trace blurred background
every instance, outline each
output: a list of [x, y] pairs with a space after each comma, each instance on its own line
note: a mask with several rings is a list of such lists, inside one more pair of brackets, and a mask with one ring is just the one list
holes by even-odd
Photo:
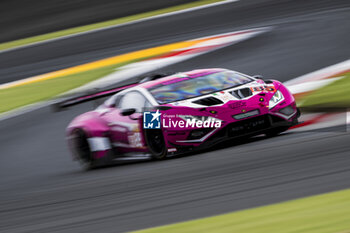
[[146, 2], [139, 0], [102, 0], [98, 1], [88, 0], [76, 0], [72, 1], [60, 0], [53, 0], [42, 2], [34, 0], [3, 0], [0, 4], [0, 11], [1, 15], [0, 26], [0, 42], [4, 42], [60, 30], [94, 23], [123, 17], [165, 8], [195, 1], [196, 0], [173, 0], [169, 1], [159, 0], [154, 0]]
[[[350, 134], [347, 129], [349, 123], [350, 89], [349, 76], [350, 0], [231, 0], [227, 1], [205, 0], [198, 1], [172, 0], [113, 0], [56, 0], [46, 1], [24, 0], [1, 0], [0, 6], [0, 232], [125, 232], [198, 219], [202, 220], [153, 230], [149, 232], [346, 232], [350, 230], [349, 169]], [[81, 170], [78, 164], [72, 161], [65, 140], [65, 128], [74, 117], [94, 108], [94, 103], [89, 102], [58, 112], [53, 112], [51, 106], [58, 96], [87, 86], [90, 91], [104, 79], [109, 87], [136, 81], [151, 73], [168, 73], [215, 67], [228, 68], [252, 75], [260, 74], [266, 78], [280, 80], [292, 91], [303, 111], [303, 124], [277, 137], [260, 136], [244, 141], [235, 141], [204, 152], [158, 162], [144, 162], [123, 164], [87, 172]], [[225, 41], [215, 40], [217, 47], [189, 54], [182, 42], [207, 37], [214, 38], [223, 33], [235, 33], [243, 31], [247, 32], [257, 30], [261, 33]], [[174, 55], [172, 62], [163, 58], [170, 54]], [[213, 219], [200, 219], [213, 216]]]

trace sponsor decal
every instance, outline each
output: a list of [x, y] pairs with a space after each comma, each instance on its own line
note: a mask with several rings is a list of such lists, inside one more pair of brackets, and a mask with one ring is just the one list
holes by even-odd
[[237, 108], [246, 107], [247, 103], [246, 105], [246, 102], [235, 102], [230, 104], [229, 103], [229, 107], [233, 109]]
[[130, 145], [133, 147], [139, 148], [143, 146], [141, 134], [140, 132], [135, 132], [129, 135], [128, 136], [128, 140]]
[[202, 116], [182, 115], [177, 115], [177, 117], [176, 118], [170, 117], [164, 117], [162, 123], [162, 127], [167, 128], [216, 128], [220, 128], [221, 126], [221, 120], [212, 117]]
[[232, 99], [232, 96], [227, 94], [223, 94], [225, 95], [222, 95], [221, 99], [222, 97], [222, 100], [227, 101]]
[[176, 152], [178, 150], [175, 148], [170, 148], [169, 147], [168, 152]]
[[143, 125], [143, 129], [151, 129], [170, 128], [221, 128], [222, 121], [213, 117], [209, 116], [203, 116], [181, 115], [166, 115], [160, 116], [162, 115], [158, 110], [155, 112], [144, 112]]
[[158, 109], [156, 112], [144, 112], [143, 117], [143, 128], [146, 129], [160, 129], [161, 127], [161, 112], [160, 114]]
[[250, 87], [250, 88], [252, 92], [264, 92], [262, 91], [269, 92], [276, 92], [276, 90], [274, 86], [272, 85], [269, 86], [265, 85], [260, 85], [262, 86], [258, 86]]
[[228, 94], [223, 91], [219, 91], [221, 92], [212, 93], [211, 95], [213, 96], [220, 97], [222, 100], [227, 102], [227, 101], [232, 99], [232, 95]]
[[243, 124], [235, 126], [230, 129], [229, 130], [229, 135], [233, 136], [235, 135], [239, 135], [243, 133], [248, 129], [258, 129], [265, 126], [267, 122], [263, 119], [259, 119], [261, 120], [250, 121], [252, 122], [247, 122]]

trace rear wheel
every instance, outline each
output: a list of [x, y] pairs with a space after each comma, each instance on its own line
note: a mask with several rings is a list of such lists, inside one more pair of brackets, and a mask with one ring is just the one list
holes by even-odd
[[71, 141], [72, 145], [72, 148], [73, 152], [76, 156], [83, 168], [87, 170], [94, 168], [94, 161], [92, 153], [88, 142], [86, 133], [83, 130], [79, 129], [73, 133]]
[[165, 158], [167, 154], [167, 150], [163, 134], [161, 130], [152, 129], [150, 130], [146, 130], [145, 133], [146, 142], [150, 151], [152, 155], [152, 158], [160, 160]]

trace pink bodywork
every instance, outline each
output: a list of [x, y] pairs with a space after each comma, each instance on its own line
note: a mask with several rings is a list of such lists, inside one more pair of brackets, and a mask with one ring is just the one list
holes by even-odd
[[[222, 121], [221, 128], [215, 129], [215, 133], [201, 142], [178, 142], [181, 141], [186, 141], [191, 131], [195, 129], [190, 127], [186, 128], [174, 127], [170, 127], [162, 130], [168, 151], [175, 151], [179, 148], [184, 147], [197, 147], [209, 140], [229, 124], [239, 121], [234, 119], [232, 116], [244, 112], [259, 109], [259, 115], [253, 116], [255, 117], [267, 114], [274, 115], [280, 118], [279, 110], [291, 105], [296, 113], [297, 110], [293, 96], [284, 85], [274, 79], [270, 85], [274, 85], [275, 89], [281, 91], [285, 99], [273, 108], [269, 109], [269, 101], [276, 92], [268, 91], [262, 91], [260, 95], [256, 95], [244, 100], [232, 100], [220, 106], [214, 106], [198, 108], [187, 107], [179, 105], [167, 104], [161, 106], [169, 106], [171, 109], [160, 111], [162, 116], [167, 115], [175, 116], [174, 120], [176, 120], [176, 115], [210, 116]], [[106, 107], [101, 110], [91, 111], [78, 116], [70, 123], [67, 129], [67, 135], [70, 136], [74, 130], [79, 129], [84, 130], [89, 138], [108, 138], [112, 146], [117, 148], [118, 153], [140, 152], [147, 153], [148, 151], [143, 132], [142, 114], [136, 113], [128, 117], [122, 116], [119, 109], [112, 107]], [[146, 89], [152, 86], [167, 82], [174, 82], [179, 79], [184, 78], [173, 75], [154, 81], [143, 83], [137, 86]], [[223, 69], [208, 69], [204, 70], [198, 70], [184, 73], [192, 78], [221, 71]], [[94, 154], [95, 158], [100, 158], [106, 155], [110, 149], [95, 151]], [[262, 80], [256, 80], [257, 83], [264, 85], [266, 83]], [[293, 118], [287, 119], [286, 117], [285, 121], [292, 121]], [[260, 101], [263, 95], [264, 101]]]

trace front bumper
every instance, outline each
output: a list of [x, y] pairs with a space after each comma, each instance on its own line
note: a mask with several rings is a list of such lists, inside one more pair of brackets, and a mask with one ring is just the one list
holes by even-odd
[[177, 154], [196, 150], [200, 150], [212, 147], [217, 144], [230, 140], [238, 138], [250, 137], [265, 133], [271, 130], [278, 128], [283, 127], [287, 128], [298, 124], [299, 112], [288, 120], [282, 118], [271, 114], [267, 114], [254, 117], [236, 122], [231, 123], [220, 129], [216, 131], [202, 143], [196, 145], [190, 140], [188, 141], [189, 145], [177, 145], [170, 142], [171, 146], [177, 148]]

